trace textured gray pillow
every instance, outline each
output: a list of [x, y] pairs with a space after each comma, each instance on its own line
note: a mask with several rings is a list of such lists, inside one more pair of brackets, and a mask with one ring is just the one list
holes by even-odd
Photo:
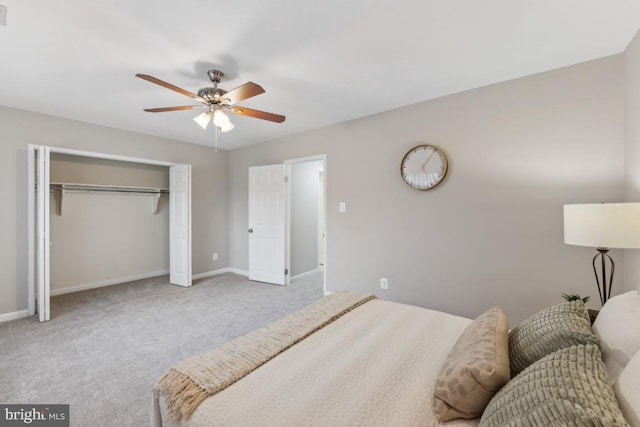
[[511, 372], [511, 376], [514, 377], [529, 365], [545, 356], [563, 348], [578, 344], [599, 344], [598, 339], [592, 331], [587, 308], [582, 301], [572, 301], [553, 306], [538, 313], [524, 321], [509, 333], [509, 352]]
[[501, 389], [490, 402], [482, 415], [480, 427], [597, 426], [628, 426], [618, 405], [603, 362], [599, 348], [595, 345], [577, 345], [562, 349], [545, 357], [531, 365]]

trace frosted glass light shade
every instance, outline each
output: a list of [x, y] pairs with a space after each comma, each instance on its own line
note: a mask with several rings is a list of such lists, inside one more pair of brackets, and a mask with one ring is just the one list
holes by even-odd
[[213, 122], [223, 133], [232, 130], [234, 126], [230, 121], [227, 115], [220, 109], [216, 109], [213, 113]]
[[234, 125], [229, 121], [226, 122], [226, 123], [221, 126], [220, 127], [221, 132], [225, 133], [231, 131], [234, 127]]
[[211, 112], [207, 111], [206, 111], [192, 119], [197, 123], [204, 129], [206, 129], [211, 119]]
[[225, 113], [221, 110], [220, 109], [216, 109], [213, 113], [213, 122], [216, 126], [221, 127], [228, 123], [230, 123], [229, 119]]
[[567, 244], [600, 248], [640, 248], [640, 203], [598, 203], [594, 204], [576, 204], [564, 205], [564, 242]]

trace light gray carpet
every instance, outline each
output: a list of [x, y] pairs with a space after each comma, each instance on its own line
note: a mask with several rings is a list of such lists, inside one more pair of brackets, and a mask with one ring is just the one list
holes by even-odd
[[156, 380], [178, 361], [219, 345], [249, 331], [259, 328], [322, 297], [322, 273], [301, 278], [287, 287], [252, 282], [238, 275], [226, 274], [200, 280], [189, 289], [168, 284], [166, 276], [54, 297], [51, 301], [52, 321], [41, 324], [33, 317], [0, 323], [0, 403], [70, 404], [71, 426], [148, 426], [151, 418], [151, 389]]

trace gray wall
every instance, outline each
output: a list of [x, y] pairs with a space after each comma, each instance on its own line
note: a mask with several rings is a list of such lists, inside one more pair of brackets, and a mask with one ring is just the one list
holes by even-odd
[[323, 161], [311, 161], [291, 164], [291, 185], [291, 277], [318, 269], [318, 252], [319, 172], [323, 167]]
[[161, 166], [79, 156], [56, 153], [51, 153], [50, 179], [52, 183], [71, 183], [146, 187], [157, 188], [169, 188], [169, 167]]
[[[2, 142], [0, 146], [0, 178], [4, 185], [3, 197], [5, 209], [0, 210], [0, 220], [5, 226], [5, 232], [0, 242], [0, 269], [3, 273], [0, 282], [0, 313], [9, 313], [27, 308], [27, 144], [38, 144], [186, 164], [192, 164], [192, 184], [193, 270], [194, 274], [210, 271], [228, 266], [228, 233], [227, 178], [228, 153], [222, 149], [215, 153], [212, 148], [115, 129], [0, 106], [0, 128], [2, 132]], [[214, 263], [210, 257], [214, 251], [219, 253], [220, 260]]]
[[[473, 317], [497, 302], [502, 305], [513, 325], [545, 306], [561, 301], [561, 292], [597, 295], [590, 263], [594, 250], [563, 244], [562, 205], [566, 203], [616, 201], [623, 197], [624, 114], [623, 57], [619, 55], [454, 95], [254, 146], [234, 150], [229, 153], [230, 266], [247, 270], [247, 167], [326, 153], [327, 205], [327, 247], [326, 272], [328, 290], [348, 289], [375, 293], [384, 298]], [[449, 177], [433, 191], [421, 192], [409, 188], [399, 177], [399, 163], [405, 153], [414, 145], [429, 142], [441, 146], [450, 157]], [[379, 289], [379, 277], [389, 278], [389, 291]], [[338, 202], [346, 202], [346, 213], [338, 213]], [[623, 272], [621, 252], [613, 251]]]
[[[1, 151], [0, 162], [6, 208], [0, 211], [6, 232], [0, 242], [0, 314], [25, 309], [27, 296], [26, 181], [27, 145], [31, 143], [175, 162], [193, 164], [193, 270], [195, 274], [229, 266], [247, 270], [247, 167], [326, 153], [327, 203], [327, 290], [344, 288], [376, 293], [383, 298], [438, 309], [472, 317], [496, 302], [502, 304], [513, 325], [540, 308], [559, 301], [562, 291], [595, 296], [590, 261], [593, 250], [562, 244], [562, 204], [579, 202], [616, 201], [623, 199], [625, 151], [627, 155], [627, 199], [637, 200], [635, 193], [639, 180], [638, 114], [638, 43], [637, 38], [627, 53], [434, 100], [251, 147], [214, 153], [210, 148], [18, 110], [0, 106]], [[431, 192], [416, 192], [403, 183], [399, 175], [399, 163], [406, 150], [422, 142], [440, 145], [450, 157], [450, 172], [444, 183]], [[619, 251], [614, 251], [620, 273], [615, 283], [625, 280], [629, 289], [638, 283]], [[379, 290], [379, 277], [388, 277], [390, 290]], [[338, 202], [347, 202], [347, 213], [338, 213]], [[214, 251], [220, 254], [219, 262], [210, 261]], [[629, 95], [624, 99], [625, 71]], [[624, 118], [625, 101], [628, 110], [626, 128]]]
[[[169, 212], [168, 195], [161, 196], [157, 213], [153, 212], [153, 195], [136, 194], [65, 192], [62, 201], [62, 215], [57, 214], [58, 193], [54, 193], [51, 202], [50, 224], [51, 232], [51, 262], [50, 266], [52, 294], [69, 291], [81, 286], [119, 281], [169, 270]], [[169, 167], [65, 155], [52, 152], [50, 174], [51, 182], [147, 187], [156, 188], [169, 188]]]
[[[625, 196], [627, 201], [640, 202], [640, 31], [632, 41], [625, 52], [625, 174]], [[625, 290], [638, 289], [640, 292], [640, 249], [625, 250], [624, 258], [625, 262], [624, 277]]]

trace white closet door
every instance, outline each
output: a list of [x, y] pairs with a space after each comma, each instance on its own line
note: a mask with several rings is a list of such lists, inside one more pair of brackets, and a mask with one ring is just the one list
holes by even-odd
[[191, 188], [191, 169], [190, 165], [178, 165], [170, 167], [170, 283], [178, 285], [188, 287], [192, 285], [191, 274], [191, 214], [190, 210]]
[[268, 165], [270, 166], [250, 167], [249, 169], [249, 279], [264, 282], [281, 285], [285, 285], [285, 194], [284, 165]]
[[37, 191], [36, 196], [37, 245], [36, 268], [37, 300], [37, 308], [40, 323], [50, 320], [50, 240], [49, 229], [50, 195], [49, 191], [50, 177], [50, 148], [41, 146], [36, 148]]

